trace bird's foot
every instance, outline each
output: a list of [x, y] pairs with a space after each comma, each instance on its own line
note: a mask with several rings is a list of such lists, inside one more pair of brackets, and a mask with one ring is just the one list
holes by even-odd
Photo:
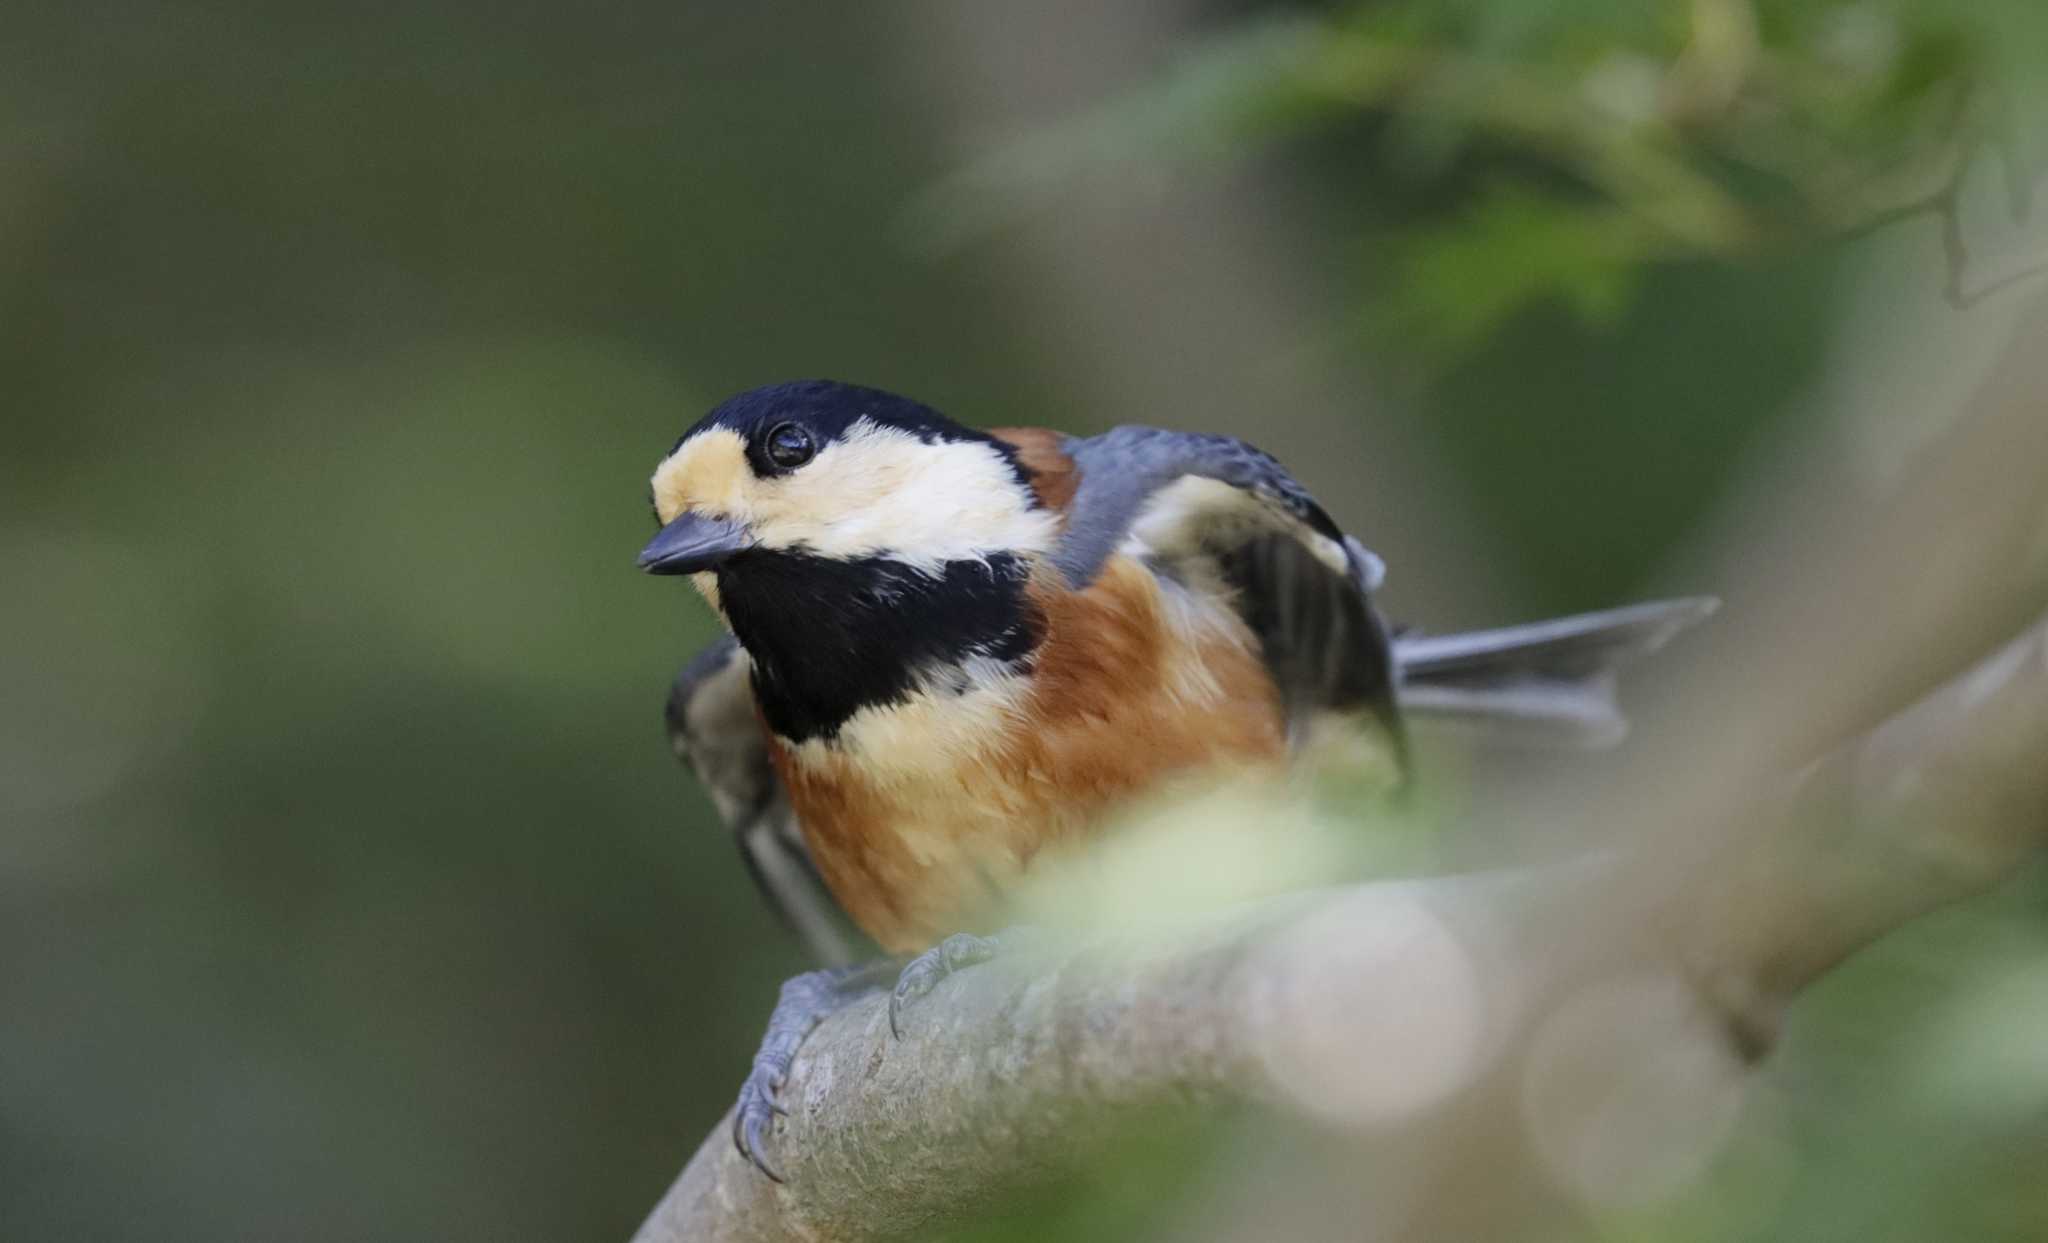
[[734, 1141], [740, 1153], [772, 1180], [782, 1182], [784, 1177], [767, 1159], [764, 1142], [776, 1115], [787, 1113], [778, 1098], [801, 1043], [828, 1016], [882, 986], [897, 960], [883, 960], [877, 963], [812, 971], [795, 976], [785, 982], [763, 1038], [741, 1090], [734, 1118]]
[[932, 948], [912, 958], [902, 969], [891, 995], [889, 1013], [892, 1036], [901, 1039], [901, 1016], [906, 1007], [930, 992], [941, 982], [962, 968], [989, 961], [1003, 951], [1017, 948], [1036, 934], [1036, 929], [1018, 925], [990, 937], [963, 932], [949, 936]]

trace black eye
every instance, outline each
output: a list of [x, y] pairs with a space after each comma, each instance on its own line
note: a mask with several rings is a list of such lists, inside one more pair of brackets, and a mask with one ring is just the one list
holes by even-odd
[[765, 440], [765, 453], [770, 462], [783, 469], [793, 469], [809, 461], [816, 454], [816, 447], [809, 432], [796, 423], [782, 423], [771, 429]]

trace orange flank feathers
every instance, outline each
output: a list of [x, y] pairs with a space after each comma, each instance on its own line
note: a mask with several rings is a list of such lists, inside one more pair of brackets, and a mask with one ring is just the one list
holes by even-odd
[[1080, 475], [1073, 461], [1060, 447], [1062, 438], [1058, 433], [1038, 428], [1000, 428], [991, 430], [988, 434], [1012, 447], [1016, 452], [1018, 461], [1031, 476], [1031, 486], [1040, 504], [1049, 509], [1064, 513], [1072, 500], [1080, 482]]

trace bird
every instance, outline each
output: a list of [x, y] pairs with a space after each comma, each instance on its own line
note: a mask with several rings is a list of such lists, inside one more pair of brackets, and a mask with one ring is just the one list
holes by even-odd
[[836, 381], [804, 380], [749, 389], [711, 408], [660, 458], [649, 483], [657, 532], [637, 560], [649, 574], [685, 576], [722, 620], [724, 633], [675, 676], [665, 710], [670, 744], [706, 785], [759, 887], [823, 965], [786, 983], [733, 1115], [735, 1144], [769, 1178], [783, 1178], [765, 1151], [779, 1092], [801, 1041], [828, 1013], [877, 987], [891, 987], [890, 1022], [950, 973], [1001, 950], [1003, 898], [1044, 858], [1093, 839], [1118, 808], [1184, 777], [1285, 771], [1338, 737], [1347, 760], [1391, 800], [1413, 788], [1409, 719], [1431, 715], [1591, 745], [1612, 742], [1624, 727], [1612, 693], [1615, 665], [1660, 646], [1715, 607], [1707, 596], [1669, 600], [1490, 630], [1437, 635], [1388, 625], [1373, 601], [1386, 567], [1271, 456], [1233, 437], [1130, 425], [1085, 438], [1037, 428], [973, 429], [905, 396]]

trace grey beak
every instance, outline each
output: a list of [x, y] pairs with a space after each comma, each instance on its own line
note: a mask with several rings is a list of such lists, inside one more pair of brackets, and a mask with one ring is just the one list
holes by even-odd
[[692, 513], [686, 511], [670, 522], [649, 542], [639, 555], [637, 566], [650, 573], [665, 575], [689, 574], [713, 568], [754, 544], [751, 535], [743, 525], [729, 520]]

